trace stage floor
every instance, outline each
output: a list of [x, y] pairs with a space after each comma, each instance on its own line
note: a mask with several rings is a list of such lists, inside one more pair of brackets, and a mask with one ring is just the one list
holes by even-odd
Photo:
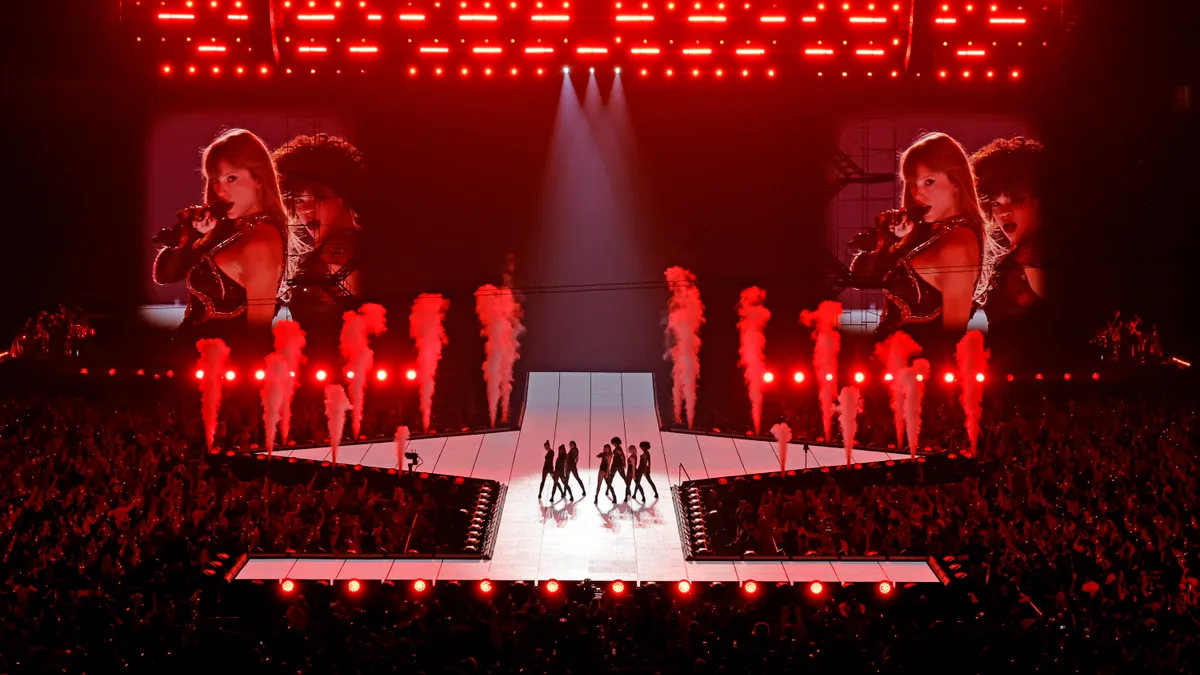
[[[775, 444], [764, 441], [661, 432], [654, 401], [653, 381], [650, 373], [531, 373], [529, 379], [521, 431], [412, 440], [408, 449], [423, 457], [422, 471], [497, 480], [509, 485], [492, 558], [485, 561], [437, 560], [250, 559], [238, 573], [236, 579], [370, 579], [450, 581], [490, 580], [609, 580], [671, 582], [680, 580], [737, 582], [749, 579], [766, 582], [851, 581], [938, 582], [937, 576], [926, 561], [688, 562], [684, 558], [669, 490], [680, 478], [680, 464], [686, 480], [767, 472], [780, 469]], [[614, 435], [626, 442], [649, 441], [653, 447], [653, 476], [660, 498], [644, 483], [649, 500], [612, 503], [603, 497], [594, 505], [599, 450]], [[549, 501], [551, 486], [538, 498], [544, 440], [556, 446], [574, 440], [580, 448], [580, 470], [588, 495], [582, 498], [578, 482], [571, 481], [576, 501]], [[339, 463], [395, 468], [395, 447], [390, 442], [340, 447]], [[846, 461], [843, 448], [811, 446], [809, 455], [791, 445], [787, 468], [835, 465]], [[329, 459], [329, 448], [282, 450], [279, 455], [322, 461]], [[855, 450], [854, 461], [862, 463], [901, 459], [908, 455]], [[623, 483], [617, 497], [624, 497]]]

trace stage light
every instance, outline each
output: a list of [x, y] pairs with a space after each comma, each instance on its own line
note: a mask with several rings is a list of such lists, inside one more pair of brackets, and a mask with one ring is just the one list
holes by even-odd
[[236, 377], [236, 373], [232, 370], [230, 370], [225, 373], [225, 379], [228, 381], [234, 381]]
[[741, 72], [741, 73], [743, 77], [748, 77], [750, 73], [749, 74], [749, 70], [745, 69], [744, 68]]
[[955, 377], [953, 373], [948, 372], [944, 376], [944, 381], [947, 383], [952, 383], [955, 381]]
[[620, 67], [616, 67], [614, 70], [614, 72], [616, 75], [620, 75], [621, 73], [621, 69]]
[[563, 74], [568, 76], [570, 71], [569, 67], [564, 66], [562, 70]]
[[977, 373], [975, 377], [976, 381], [981, 383], [985, 381], [985, 374], [981, 373]]
[[943, 70], [942, 70], [940, 71], [939, 72], [939, 77], [943, 79], [947, 77], [947, 71]]
[[202, 370], [197, 370], [196, 369], [195, 374], [196, 379], [203, 379], [204, 377], [204, 371]]
[[406, 373], [406, 379], [411, 381], [417, 379], [417, 373], [414, 369], [409, 369]]
[[493, 589], [493, 583], [489, 580], [485, 579], [479, 582], [479, 588], [480, 592], [486, 594], [490, 594]]
[[552, 47], [527, 47], [524, 49], [524, 53], [529, 54], [550, 54], [554, 51]]
[[692, 15], [687, 18], [690, 23], [726, 23], [726, 17], [718, 15]]
[[739, 48], [734, 52], [738, 55], [743, 56], [756, 55], [760, 56], [765, 54], [765, 50], [761, 48]]
[[1097, 372], [1093, 372], [1092, 377], [1093, 381], [1098, 381], [1100, 378], [1100, 374]]
[[1018, 79], [1020, 76], [1020, 72], [1017, 70], [1013, 70], [1011, 73], [1011, 78], [1014, 79]]
[[805, 55], [830, 55], [834, 54], [834, 50], [826, 48], [809, 48], [804, 50]]
[[419, 14], [407, 13], [405, 14], [400, 14], [398, 19], [402, 22], [423, 22], [427, 17], [423, 14]]
[[990, 70], [989, 69], [986, 73], [986, 77], [990, 79], [995, 77], [994, 76], [994, 71]]
[[885, 381], [889, 382], [893, 381], [894, 377], [891, 373], [885, 373], [884, 378]]
[[328, 376], [327, 372], [321, 368], [320, 370], [316, 371], [315, 376], [316, 380], [322, 382], [326, 380]]
[[1014, 375], [1010, 374], [1008, 374], [1006, 379], [1007, 379], [1008, 382], [1013, 382], [1014, 380]]
[[690, 581], [686, 580], [682, 580], [677, 583], [677, 590], [682, 594], [686, 594], [690, 593], [691, 587]]
[[949, 17], [940, 17], [935, 19], [935, 23], [941, 25], [952, 25], [957, 23], [957, 19]]
[[856, 372], [854, 376], [855, 383], [862, 383], [865, 379], [865, 375], [861, 372]]
[[640, 74], [644, 77], [648, 75], [648, 70], [644, 68], [640, 70]]
[[422, 579], [418, 579], [413, 582], [412, 587], [414, 592], [421, 593], [426, 592], [428, 585], [426, 581]]
[[692, 73], [693, 77], [699, 77], [700, 73], [699, 69], [693, 69]]
[[925, 377], [921, 374], [917, 374], [916, 377], [916, 381], [919, 382], [923, 382], [924, 378]]
[[281, 582], [280, 587], [282, 592], [286, 594], [292, 593], [295, 589], [295, 582], [289, 579], [286, 579]]
[[542, 68], [537, 68], [536, 73], [538, 76], [542, 76], [544, 73], [544, 69]]
[[883, 24], [887, 23], [887, 19], [883, 17], [850, 17], [849, 21], [853, 24]]
[[712, 51], [711, 48], [686, 48], [682, 50], [684, 55], [711, 55]]
[[560, 23], [570, 21], [570, 16], [561, 14], [551, 15], [543, 15], [539, 14], [531, 17], [534, 22], [551, 22]]
[[116, 374], [116, 369], [109, 369], [108, 374], [111, 376], [115, 376]]
[[166, 372], [166, 376], [169, 378], [173, 378], [174, 374], [173, 370], [169, 370]]
[[488, 14], [473, 14], [469, 15], [459, 15], [458, 19], [463, 22], [493, 22], [497, 21], [497, 16]]
[[803, 372], [798, 371], [794, 373], [793, 378], [794, 382], [799, 383], [803, 383], [805, 380], [805, 376]]
[[1025, 25], [1028, 21], [1024, 18], [990, 18], [989, 23], [993, 25]]
[[561, 589], [559, 584], [556, 580], [550, 579], [545, 585], [546, 591], [552, 594], [556, 593]]
[[592, 74], [596, 73], [595, 72], [595, 68], [594, 67], [590, 67], [589, 69], [589, 73]]
[[673, 76], [673, 69], [668, 68], [666, 71], [666, 74], [668, 77]]
[[767, 72], [768, 77], [769, 77], [773, 78], [777, 72], [773, 69], [769, 69]]
[[772, 383], [774, 380], [774, 374], [771, 372], [767, 372], [763, 374], [763, 381], [767, 383]]
[[1065, 373], [1064, 375], [1064, 379], [1065, 381], [1069, 381], [1073, 378], [1072, 377], [1070, 373]]
[[490, 67], [486, 67], [484, 71], [485, 76], [491, 76], [493, 72], [492, 68]]
[[503, 51], [500, 47], [489, 46], [487, 47], [474, 47], [472, 50], [473, 53], [478, 54], [499, 54]]
[[894, 588], [892, 584], [888, 581], [881, 581], [878, 586], [878, 590], [881, 595], [888, 595], [892, 592]]
[[832, 373], [826, 373], [824, 379], [828, 382], [829, 382], [833, 381], [834, 377]]
[[639, 48], [633, 48], [630, 50], [632, 55], [657, 55], [662, 51], [658, 48], [650, 47], [641, 47]]
[[81, 368], [80, 373], [82, 375], [87, 375], [89, 372], [87, 368]]
[[809, 593], [815, 596], [819, 595], [823, 592], [824, 588], [822, 583], [818, 581], [813, 581], [809, 586]]
[[261, 381], [265, 379], [266, 372], [260, 369], [255, 371], [255, 379]]
[[723, 77], [723, 70], [718, 68], [715, 72], [715, 74], [718, 78]]
[[164, 65], [162, 71], [163, 73], [168, 75], [172, 73], [172, 69], [170, 65]]
[[752, 580], [747, 580], [743, 585], [743, 590], [746, 594], [751, 595], [755, 594], [758, 590], [758, 586], [756, 582]]
[[469, 72], [468, 68], [465, 67], [461, 69], [460, 74], [464, 77], [468, 76]]
[[786, 23], [786, 17], [782, 16], [763, 16], [759, 18], [761, 23]]
[[1039, 373], [1038, 372], [1035, 376], [1035, 379], [1040, 381], [1043, 380], [1043, 374]]
[[388, 377], [388, 373], [383, 369], [379, 369], [376, 373], [376, 377], [378, 381], [386, 381]]
[[355, 579], [351, 579], [347, 585], [347, 589], [350, 593], [354, 594], [359, 593], [362, 589], [362, 585], [359, 581]]
[[620, 580], [615, 580], [610, 584], [610, 589], [614, 594], [619, 595], [623, 594], [626, 589], [625, 584]]

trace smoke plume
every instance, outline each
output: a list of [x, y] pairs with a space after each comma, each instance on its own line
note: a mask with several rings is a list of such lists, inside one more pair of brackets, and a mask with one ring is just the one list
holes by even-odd
[[823, 301], [815, 311], [802, 311], [800, 319], [802, 323], [813, 328], [812, 336], [814, 341], [814, 373], [819, 383], [819, 394], [825, 438], [831, 440], [835, 400], [838, 395], [838, 356], [840, 348], [840, 335], [838, 328], [842, 311], [841, 303], [834, 301]]
[[482, 335], [486, 337], [485, 350], [486, 356], [483, 368], [487, 391], [490, 420], [492, 427], [496, 426], [498, 412], [501, 422], [507, 422], [511, 396], [515, 361], [519, 358], [519, 339], [524, 330], [521, 320], [521, 309], [509, 287], [499, 288], [487, 283], [476, 291], [476, 311], [482, 325]]
[[298, 377], [300, 364], [304, 361], [303, 350], [306, 344], [306, 336], [299, 323], [289, 320], [281, 320], [273, 326], [275, 353], [282, 358], [287, 367], [290, 384], [282, 389], [283, 398], [280, 409], [281, 442], [286, 443], [290, 437], [291, 409], [296, 387], [299, 381]]
[[231, 350], [221, 339], [200, 339], [196, 345], [200, 355], [197, 367], [203, 374], [200, 383], [202, 398], [202, 415], [205, 427], [207, 447], [211, 451], [213, 447], [227, 362]]
[[755, 435], [759, 434], [763, 400], [763, 390], [766, 367], [764, 356], [765, 338], [764, 329], [770, 318], [770, 311], [764, 306], [766, 291], [757, 287], [750, 287], [741, 292], [738, 310], [739, 317], [738, 327], [740, 334], [740, 365], [744, 367], [744, 375], [751, 404], [751, 413]]
[[966, 428], [972, 453], [976, 453], [982, 413], [983, 379], [990, 354], [984, 345], [984, 338], [980, 331], [974, 330], [966, 333], [956, 346], [956, 357], [961, 385], [961, 400], [965, 415]]
[[416, 343], [418, 351], [417, 378], [420, 388], [420, 404], [424, 430], [428, 431], [430, 426], [435, 377], [443, 346], [448, 342], [443, 326], [445, 314], [449, 306], [449, 301], [439, 294], [422, 294], [415, 300], [410, 317], [410, 335]]
[[340, 336], [340, 349], [348, 371], [355, 373], [349, 383], [349, 396], [352, 407], [352, 429], [354, 439], [359, 437], [364, 410], [365, 390], [373, 364], [374, 353], [369, 344], [369, 337], [381, 335], [386, 329], [386, 308], [374, 303], [366, 303], [357, 312], [351, 311], [345, 312], [343, 316], [343, 325]]
[[331, 456], [333, 467], [336, 468], [337, 462], [337, 454], [344, 429], [346, 412], [351, 409], [351, 404], [344, 390], [341, 385], [332, 384], [325, 387], [325, 405], [328, 422], [331, 446]]
[[904, 391], [904, 415], [911, 458], [915, 459], [919, 444], [924, 386], [929, 377], [931, 370], [930, 363], [924, 359], [915, 359], [911, 367], [903, 370], [903, 377], [899, 378]]
[[403, 464], [404, 454], [410, 436], [410, 432], [407, 426], [402, 425], [398, 427], [395, 436], [395, 445], [397, 464], [397, 472], [400, 472]]
[[843, 439], [846, 455], [846, 463], [848, 467], [852, 463], [852, 454], [857, 427], [857, 414], [861, 411], [862, 402], [858, 388], [853, 386], [848, 386], [842, 389], [838, 401], [838, 413], [843, 435]]
[[687, 409], [687, 424], [690, 429], [694, 425], [697, 384], [700, 372], [699, 355], [701, 344], [699, 332], [704, 321], [704, 309], [694, 275], [682, 267], [671, 267], [664, 272], [671, 292], [667, 331], [668, 351], [667, 356], [672, 360], [673, 406], [676, 423], [681, 423], [684, 404]]
[[884, 363], [887, 373], [893, 377], [888, 384], [897, 437], [897, 449], [903, 449], [905, 445], [906, 386], [905, 379], [910, 368], [909, 361], [921, 351], [921, 347], [906, 333], [898, 332], [891, 335], [884, 341], [876, 345], [875, 352], [876, 358]]
[[778, 455], [780, 459], [780, 466], [781, 476], [785, 473], [787, 460], [788, 446], [792, 436], [792, 432], [788, 424], [781, 422], [773, 426], [770, 431], [775, 438], [778, 444]]

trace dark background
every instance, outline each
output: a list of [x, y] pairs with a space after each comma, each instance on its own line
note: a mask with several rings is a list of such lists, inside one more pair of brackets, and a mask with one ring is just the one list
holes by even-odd
[[[1197, 220], [1191, 196], [1197, 183], [1197, 112], [1183, 103], [1182, 86], [1196, 84], [1195, 10], [1183, 2], [1145, 4], [1100, 2], [1082, 7], [1056, 60], [1017, 88], [905, 82], [895, 86], [860, 82], [790, 85], [786, 78], [768, 82], [625, 83], [638, 169], [634, 178], [650, 278], [627, 281], [654, 281], [666, 266], [677, 263], [696, 271], [709, 312], [705, 351], [736, 352], [734, 303], [740, 288], [755, 283], [768, 289], [773, 318], [769, 344], [781, 350], [803, 334], [794, 317], [822, 297], [818, 260], [825, 244], [824, 185], [831, 175], [824, 151], [845, 118], [863, 114], [1014, 114], [1024, 116], [1052, 151], [1054, 200], [1047, 206], [1054, 236], [1055, 321], [1046, 339], [1070, 345], [1116, 308], [1140, 313], [1159, 325], [1168, 351], [1185, 355], [1195, 346], [1190, 327]], [[66, 301], [106, 315], [114, 333], [126, 330], [135, 307], [144, 301], [148, 137], [158, 120], [184, 110], [302, 110], [352, 119], [356, 141], [371, 152], [371, 194], [382, 195], [363, 214], [372, 229], [373, 269], [403, 269], [380, 294], [403, 312], [418, 291], [444, 292], [455, 299], [448, 328], [453, 338], [477, 333], [470, 292], [484, 282], [498, 283], [508, 253], [516, 253], [518, 286], [536, 258], [550, 144], [559, 96], [558, 80], [366, 84], [343, 81], [245, 86], [231, 81], [166, 82], [128, 50], [111, 4], [50, 1], [12, 6], [3, 37], [4, 138], [9, 234], [0, 275], [7, 296], [0, 312], [0, 335], [8, 336], [35, 310]], [[628, 367], [652, 367], [659, 355], [656, 348]], [[565, 365], [539, 361], [534, 349], [525, 367]], [[645, 341], [658, 338], [658, 327], [646, 326]]]

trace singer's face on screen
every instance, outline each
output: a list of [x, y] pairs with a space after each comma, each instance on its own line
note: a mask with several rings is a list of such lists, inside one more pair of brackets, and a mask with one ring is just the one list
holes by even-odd
[[341, 222], [344, 217], [345, 206], [343, 200], [336, 196], [329, 188], [322, 186], [316, 186], [300, 190], [290, 196], [289, 206], [294, 209], [295, 217], [305, 226], [314, 226], [319, 224], [330, 225]]
[[1031, 197], [1017, 198], [1002, 193], [991, 201], [990, 205], [992, 217], [999, 225], [1013, 246], [1019, 245], [1040, 228], [1040, 208], [1038, 200]]
[[941, 220], [958, 214], [956, 203], [957, 189], [951, 182], [946, 173], [933, 171], [924, 165], [918, 164], [915, 171], [916, 179], [909, 187], [913, 200], [919, 204], [930, 207], [926, 220], [930, 222]]
[[229, 218], [237, 218], [253, 214], [261, 210], [260, 196], [261, 192], [261, 184], [255, 178], [249, 170], [234, 167], [224, 161], [220, 161], [218, 169], [218, 175], [214, 184], [214, 189], [219, 199], [232, 204], [229, 214]]

